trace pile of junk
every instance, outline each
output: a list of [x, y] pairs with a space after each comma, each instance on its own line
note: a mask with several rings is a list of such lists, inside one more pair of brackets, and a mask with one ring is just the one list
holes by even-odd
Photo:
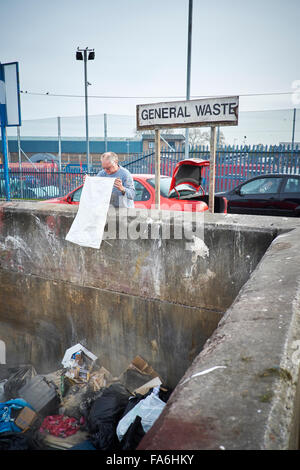
[[0, 364], [0, 450], [101, 450], [110, 451], [135, 450], [144, 436], [148, 432], [163, 410], [172, 392], [163, 382], [158, 373], [140, 356], [136, 356], [120, 376], [115, 377], [101, 365], [98, 358], [80, 343], [66, 350], [60, 368], [54, 372], [43, 375], [37, 373], [31, 363], [17, 366]]

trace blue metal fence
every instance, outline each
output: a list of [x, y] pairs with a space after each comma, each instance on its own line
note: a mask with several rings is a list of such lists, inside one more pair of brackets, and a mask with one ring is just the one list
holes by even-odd
[[[64, 172], [50, 171], [39, 171], [34, 169], [32, 170], [9, 170], [10, 190], [12, 200], [13, 199], [25, 199], [42, 200], [56, 197], [60, 195], [64, 195], [75, 188], [82, 183], [84, 174], [68, 174]], [[1, 170], [0, 177], [0, 198], [5, 198], [6, 196], [3, 170]]]
[[[300, 149], [280, 146], [276, 147], [251, 146], [224, 146], [217, 149], [216, 162], [216, 192], [230, 190], [242, 182], [260, 174], [273, 173], [281, 173], [300, 174]], [[55, 170], [47, 171], [40, 171], [33, 168], [9, 170], [9, 174], [11, 193], [11, 198], [18, 199], [47, 199], [66, 194], [81, 184], [86, 171], [85, 164], [78, 168], [66, 167], [60, 172]], [[122, 166], [127, 168], [133, 174], [155, 174], [155, 158], [154, 151], [142, 154], [131, 156], [130, 160], [121, 162]], [[161, 174], [171, 176], [173, 172], [177, 162], [185, 158], [184, 148], [178, 148], [173, 151], [163, 151], [161, 155]], [[189, 158], [209, 159], [209, 148], [204, 146], [190, 147]], [[5, 198], [5, 187], [3, 170], [0, 169], [0, 198]], [[204, 189], [208, 193], [209, 169], [208, 167], [204, 169]], [[96, 175], [100, 167], [95, 166], [89, 174]]]
[[[216, 153], [216, 191], [227, 191], [232, 189], [242, 182], [261, 174], [272, 173], [283, 173], [300, 174], [300, 150], [297, 145], [293, 150], [291, 147], [276, 146], [221, 146]], [[146, 174], [155, 172], [155, 156], [153, 152], [141, 156], [131, 161], [122, 162], [122, 165], [128, 168], [131, 173], [144, 173]], [[184, 149], [177, 148], [174, 152], [170, 151], [164, 151], [161, 155], [161, 174], [168, 175], [172, 175], [177, 162], [185, 158], [185, 154]], [[210, 154], [208, 146], [197, 146], [190, 148], [189, 158], [209, 159]], [[204, 169], [204, 188], [208, 193], [209, 172], [209, 168]]]

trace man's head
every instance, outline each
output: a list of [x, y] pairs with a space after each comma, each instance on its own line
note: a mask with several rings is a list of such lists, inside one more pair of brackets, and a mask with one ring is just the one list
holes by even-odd
[[102, 167], [108, 173], [112, 173], [118, 170], [118, 156], [116, 153], [112, 152], [106, 152], [101, 155], [101, 159]]

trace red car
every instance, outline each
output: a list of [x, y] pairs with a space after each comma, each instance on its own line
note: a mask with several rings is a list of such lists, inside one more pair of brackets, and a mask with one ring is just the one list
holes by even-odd
[[[201, 185], [202, 179], [201, 172], [203, 168], [209, 166], [209, 161], [198, 159], [186, 159], [177, 163], [172, 177], [161, 175], [160, 182], [160, 206], [161, 210], [169, 210], [201, 212], [208, 210], [208, 196], [204, 194], [204, 191]], [[143, 208], [148, 209], [155, 208], [155, 175], [151, 174], [133, 174], [136, 195], [134, 204], [135, 208]], [[44, 201], [48, 203], [73, 204], [79, 204], [83, 184], [78, 187], [65, 196]], [[215, 212], [226, 212], [226, 199], [223, 197], [216, 197], [215, 206]]]

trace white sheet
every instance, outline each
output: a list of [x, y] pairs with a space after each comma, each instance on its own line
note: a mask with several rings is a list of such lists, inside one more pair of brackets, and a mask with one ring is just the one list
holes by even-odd
[[90, 247], [99, 249], [102, 241], [112, 190], [115, 178], [95, 177], [86, 176], [85, 182], [82, 191], [78, 211], [70, 229], [66, 237], [66, 240], [81, 246]]

